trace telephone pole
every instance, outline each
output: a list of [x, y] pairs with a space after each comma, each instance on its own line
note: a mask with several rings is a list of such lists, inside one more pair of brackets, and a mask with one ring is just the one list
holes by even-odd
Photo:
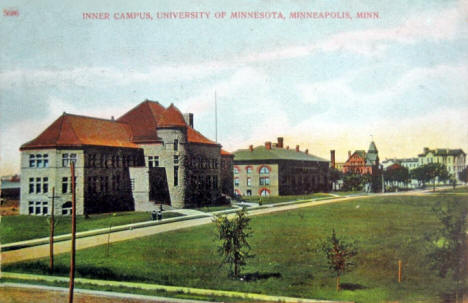
[[70, 271], [69, 294], [69, 298], [68, 302], [73, 303], [74, 280], [75, 270], [75, 258], [76, 226], [76, 195], [75, 172], [75, 164], [72, 160], [71, 165], [71, 178], [72, 200], [72, 231], [71, 248]]

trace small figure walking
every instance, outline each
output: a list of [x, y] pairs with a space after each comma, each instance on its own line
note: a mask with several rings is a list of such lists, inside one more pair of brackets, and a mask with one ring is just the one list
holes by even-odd
[[160, 209], [158, 212], [158, 220], [162, 220], [162, 212]]
[[152, 216], [152, 220], [155, 221], [157, 219], [157, 215], [156, 210], [153, 210], [151, 216]]

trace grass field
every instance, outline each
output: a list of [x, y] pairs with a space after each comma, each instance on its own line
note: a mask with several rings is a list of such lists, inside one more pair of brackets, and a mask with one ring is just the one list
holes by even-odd
[[[50, 224], [48, 220], [49, 216], [38, 216], [18, 215], [16, 216], [5, 216], [1, 218], [0, 227], [0, 240], [2, 244], [50, 236], [49, 235], [49, 228]], [[148, 212], [119, 212], [114, 215], [110, 214], [104, 214], [90, 215], [88, 219], [85, 219], [84, 216], [77, 216], [77, 232], [109, 227], [110, 225], [115, 226], [147, 221], [151, 221], [151, 214]], [[57, 224], [55, 228], [55, 235], [67, 234], [71, 232], [71, 216], [55, 216]], [[176, 213], [163, 212], [163, 219], [181, 215]]]
[[329, 198], [333, 197], [333, 196], [327, 193], [313, 193], [315, 194], [303, 195], [298, 195], [276, 196], [268, 196], [264, 197], [256, 196], [244, 196], [243, 195], [242, 200], [249, 202], [257, 202], [261, 199], [263, 204], [272, 204], [276, 203], [292, 201], [299, 200], [313, 199], [322, 198]]
[[[440, 278], [428, 268], [425, 234], [432, 234], [440, 224], [430, 209], [437, 202], [443, 200], [449, 203], [459, 199], [468, 208], [468, 196], [453, 195], [376, 197], [354, 200], [347, 202], [300, 209], [269, 215], [252, 217], [251, 224], [253, 235], [251, 242], [255, 256], [242, 272], [246, 275], [244, 281], [228, 279], [226, 267], [219, 268], [220, 259], [217, 254], [216, 232], [213, 225], [205, 226], [112, 244], [109, 257], [105, 257], [105, 245], [77, 252], [77, 276], [101, 279], [135, 281], [172, 285], [251, 292], [322, 299], [348, 300], [358, 302], [441, 302], [440, 294], [452, 286], [450, 280]], [[342, 277], [343, 290], [336, 293], [334, 276], [328, 271], [325, 258], [317, 251], [317, 243], [331, 233], [334, 228], [338, 236], [359, 242], [355, 270]], [[48, 274], [47, 259], [2, 266], [4, 271]], [[68, 275], [68, 254], [56, 257], [56, 275]], [[403, 262], [403, 280], [401, 284], [397, 283], [397, 263], [400, 258]]]

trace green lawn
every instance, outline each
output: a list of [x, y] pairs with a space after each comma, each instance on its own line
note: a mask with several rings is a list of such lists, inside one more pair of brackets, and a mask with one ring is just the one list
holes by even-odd
[[[38, 216], [19, 215], [15, 216], [2, 216], [0, 224], [0, 240], [2, 244], [38, 238], [49, 236], [49, 228], [50, 224], [48, 220], [49, 216]], [[109, 227], [110, 225], [115, 226], [147, 221], [151, 221], [151, 214], [148, 212], [117, 212], [114, 217], [112, 214], [102, 214], [90, 215], [88, 219], [85, 219], [84, 216], [77, 216], [77, 222], [76, 224], [78, 232]], [[57, 223], [55, 230], [55, 235], [67, 234], [71, 232], [71, 216], [55, 216]], [[163, 212], [163, 219], [178, 216], [181, 214]]]
[[[204, 288], [229, 290], [333, 300], [347, 300], [359, 302], [442, 302], [438, 295], [451, 285], [449, 280], [440, 278], [427, 267], [424, 235], [433, 233], [440, 223], [430, 210], [434, 204], [442, 199], [450, 203], [458, 199], [468, 208], [468, 197], [451, 195], [441, 196], [422, 196], [414, 197], [404, 196], [363, 198], [341, 203], [306, 208], [262, 216], [252, 217], [251, 226], [254, 233], [251, 242], [255, 258], [251, 259], [244, 271], [248, 278], [244, 281], [227, 279], [227, 268], [219, 268], [215, 227], [209, 225], [111, 244], [110, 257], [105, 256], [105, 245], [77, 252], [77, 276], [101, 279], [133, 281]], [[328, 236], [334, 227], [338, 236], [359, 241], [359, 253], [355, 260], [356, 264], [355, 270], [342, 277], [343, 291], [336, 293], [334, 276], [328, 272], [326, 261], [317, 250], [318, 241]], [[9, 271], [47, 274], [48, 259], [3, 266], [3, 271]], [[56, 275], [68, 275], [69, 255], [56, 256]], [[403, 283], [397, 284], [397, 263], [399, 259], [403, 260]]]
[[327, 193], [313, 193], [315, 194], [303, 195], [297, 195], [275, 196], [268, 196], [264, 197], [256, 196], [243, 196], [242, 199], [243, 200], [247, 202], [257, 202], [261, 199], [263, 204], [271, 204], [283, 202], [293, 201], [300, 200], [313, 199], [333, 197], [333, 196]]

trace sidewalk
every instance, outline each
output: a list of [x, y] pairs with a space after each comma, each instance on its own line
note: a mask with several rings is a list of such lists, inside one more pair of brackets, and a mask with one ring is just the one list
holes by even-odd
[[[237, 299], [246, 299], [258, 301], [269, 302], [303, 303], [329, 303], [333, 302], [338, 303], [351, 303], [349, 302], [341, 302], [325, 300], [319, 300], [303, 298], [280, 296], [234, 291], [219, 290], [196, 288], [177, 286], [170, 286], [155, 284], [131, 282], [102, 280], [81, 278], [75, 278], [75, 284], [84, 283], [88, 285], [107, 287], [120, 287], [145, 290], [164, 291], [171, 293], [180, 293], [194, 295], [199, 295], [211, 297], [227, 297]], [[69, 282], [69, 277], [50, 276], [10, 273], [3, 273], [2, 278], [9, 278], [34, 281], [61, 282]]]

